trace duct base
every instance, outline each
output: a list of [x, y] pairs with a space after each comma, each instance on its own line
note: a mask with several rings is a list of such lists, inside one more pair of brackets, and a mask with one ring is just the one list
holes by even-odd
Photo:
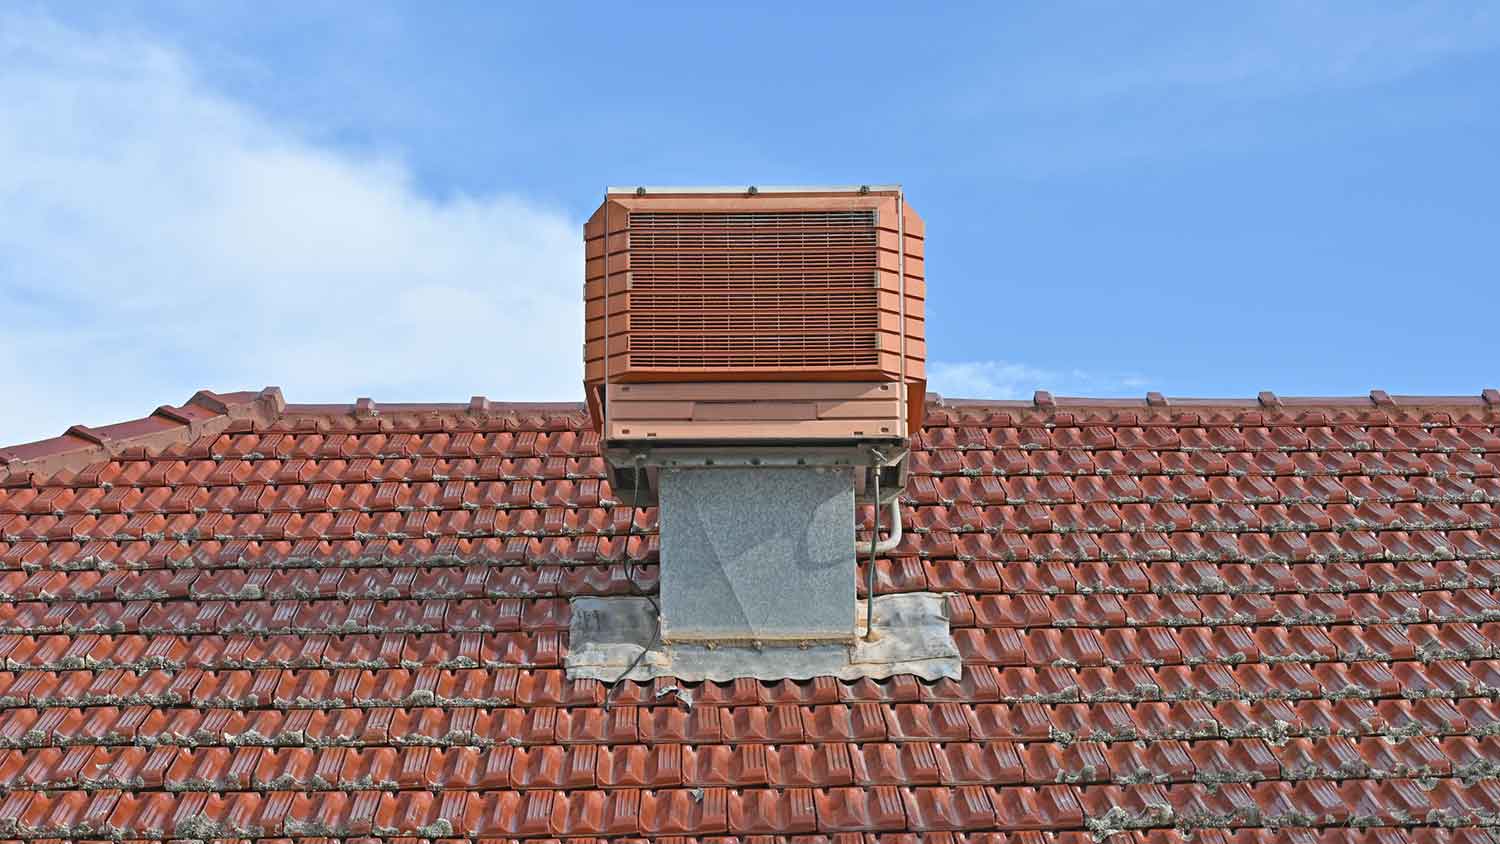
[[635, 662], [626, 679], [645, 681], [664, 676], [684, 681], [726, 681], [746, 677], [771, 680], [832, 676], [844, 680], [910, 675], [930, 681], [942, 678], [960, 679], [962, 670], [961, 657], [951, 634], [944, 595], [924, 592], [886, 595], [875, 597], [876, 638], [867, 642], [863, 636], [864, 600], [850, 608], [860, 622], [860, 637], [851, 642], [809, 642], [804, 644], [690, 643], [663, 644], [657, 634], [658, 619], [650, 601], [643, 597], [574, 598], [566, 667], [567, 678], [615, 681]]

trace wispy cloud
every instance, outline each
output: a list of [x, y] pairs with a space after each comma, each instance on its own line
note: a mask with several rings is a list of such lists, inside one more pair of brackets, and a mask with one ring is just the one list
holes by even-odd
[[1492, 3], [1406, 4], [1268, 2], [1236, 7], [1232, 13], [1197, 15], [1182, 8], [1178, 26], [1142, 33], [1142, 38], [1083, 56], [1068, 56], [1065, 64], [1027, 67], [1031, 91], [1075, 103], [1136, 95], [1159, 96], [1175, 92], [1209, 94], [1217, 97], [1298, 95], [1322, 90], [1379, 84], [1418, 72], [1437, 63], [1500, 47], [1500, 11]]
[[928, 364], [928, 389], [950, 398], [993, 399], [1029, 399], [1036, 390], [1042, 389], [1065, 395], [1113, 396], [1141, 394], [1151, 383], [1149, 379], [1133, 374], [1104, 374], [1073, 370], [1049, 369], [1016, 362], [992, 360], [977, 361], [933, 361]]
[[134, 417], [205, 387], [228, 390], [279, 384], [293, 400], [408, 399], [463, 400], [476, 392], [509, 399], [573, 399], [581, 392], [580, 240], [575, 220], [516, 196], [423, 196], [399, 158], [370, 159], [305, 140], [294, 131], [204, 85], [180, 51], [146, 38], [84, 35], [40, 18], [0, 14], [0, 299], [0, 445], [55, 435], [74, 422], [98, 424]]
[[[948, 150], [954, 160], [1026, 181], [1043, 180], [1098, 169], [1219, 154], [1269, 144], [1301, 142], [1329, 99], [1341, 100], [1500, 48], [1500, 6], [1483, 1], [1437, 4], [1268, 2], [1251, 4], [1133, 4], [1101, 10], [1089, 27], [1076, 27], [1077, 11], [1058, 8], [1040, 18], [1057, 36], [1045, 52], [1032, 49], [1036, 34], [1026, 27], [996, 31], [991, 49], [974, 59], [958, 82], [934, 94], [949, 112], [971, 122], [981, 138]], [[1366, 121], [1366, 126], [1430, 126], [1435, 121], [1453, 119], [1438, 103], [1412, 97]], [[1006, 122], [1003, 135], [984, 132], [997, 118]]]
[[1246, 26], [1229, 28], [1222, 37], [1177, 43], [1157, 60], [1097, 78], [1098, 93], [1122, 93], [1167, 87], [1206, 87], [1234, 89], [1251, 94], [1301, 93], [1311, 90], [1376, 84], [1406, 76], [1441, 61], [1492, 48], [1500, 41], [1500, 18], [1493, 5], [1407, 5], [1378, 9], [1364, 3], [1340, 11], [1336, 5], [1294, 3], [1248, 8]]

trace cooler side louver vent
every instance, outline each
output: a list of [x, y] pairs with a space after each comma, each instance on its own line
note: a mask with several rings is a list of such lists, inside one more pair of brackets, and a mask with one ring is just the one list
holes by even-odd
[[715, 213], [711, 212], [632, 212], [628, 220], [628, 242], [632, 268], [629, 361], [632, 368], [665, 370], [768, 369], [843, 369], [879, 366], [876, 214], [871, 210], [826, 212]]

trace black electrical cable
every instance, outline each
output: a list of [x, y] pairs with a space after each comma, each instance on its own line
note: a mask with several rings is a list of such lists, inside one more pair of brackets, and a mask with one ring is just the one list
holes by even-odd
[[658, 644], [661, 632], [660, 617], [660, 607], [655, 597], [641, 588], [634, 578], [634, 561], [630, 554], [630, 541], [633, 537], [633, 526], [636, 506], [639, 497], [641, 465], [639, 459], [632, 470], [632, 485], [630, 518], [626, 525], [625, 564], [625, 573], [627, 580], [637, 596], [645, 597], [652, 607], [654, 613], [655, 627], [650, 643], [644, 647], [630, 664], [609, 686], [604, 703], [605, 711], [611, 708], [613, 698], [619, 685], [639, 666], [648, 652]]

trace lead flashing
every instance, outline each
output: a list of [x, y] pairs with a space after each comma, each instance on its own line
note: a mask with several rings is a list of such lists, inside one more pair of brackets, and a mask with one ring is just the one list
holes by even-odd
[[864, 601], [858, 601], [850, 609], [860, 621], [860, 637], [851, 643], [753, 644], [744, 643], [663, 645], [654, 637], [656, 616], [648, 597], [575, 597], [571, 602], [569, 650], [564, 660], [568, 679], [621, 680], [643, 681], [667, 676], [685, 682], [707, 681], [726, 682], [741, 678], [802, 680], [828, 675], [842, 680], [883, 679], [898, 675], [912, 675], [927, 681], [962, 678], [962, 659], [950, 630], [946, 596], [928, 591], [876, 596], [875, 619], [878, 636], [871, 642], [863, 638]]

